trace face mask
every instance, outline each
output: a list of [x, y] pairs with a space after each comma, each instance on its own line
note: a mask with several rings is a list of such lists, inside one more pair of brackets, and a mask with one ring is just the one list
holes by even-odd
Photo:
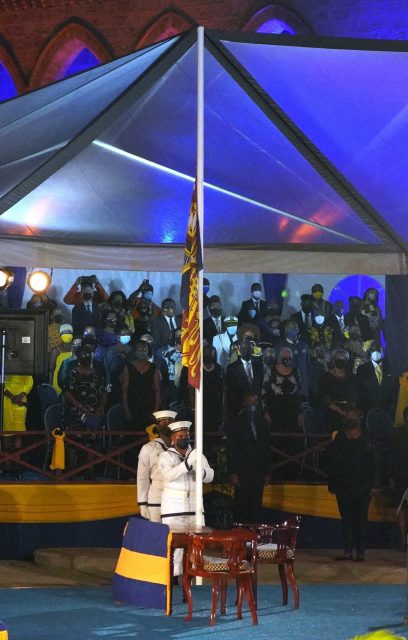
[[134, 353], [135, 358], [138, 360], [147, 360], [148, 356], [148, 351], [143, 349], [141, 351], [140, 349], [136, 349]]
[[147, 291], [143, 293], [143, 297], [147, 300], [151, 300], [153, 296], [153, 293], [151, 291]]
[[376, 294], [374, 293], [369, 293], [367, 297], [368, 297], [368, 300], [373, 301], [375, 301], [376, 297]]
[[252, 292], [252, 296], [255, 300], [259, 300], [261, 298], [262, 292], [258, 290], [256, 290]]
[[246, 409], [247, 413], [252, 414], [256, 413], [258, 408], [257, 405], [251, 404], [252, 405], [247, 405]]
[[106, 326], [112, 328], [113, 328], [116, 326], [117, 322], [116, 316], [115, 318], [107, 318], [105, 322]]
[[83, 299], [86, 301], [88, 301], [92, 299], [93, 295], [91, 292], [86, 292], [88, 293], [83, 293]]
[[350, 303], [350, 312], [354, 315], [356, 315], [360, 313], [360, 304], [358, 303]]
[[211, 314], [212, 316], [217, 318], [221, 316], [221, 309], [216, 308], [212, 308], [211, 310]]
[[163, 311], [164, 315], [170, 318], [174, 318], [175, 312], [175, 311], [174, 307], [166, 307], [168, 308], [163, 308]]
[[233, 336], [237, 333], [237, 326], [229, 326], [231, 327], [227, 327], [227, 331], [228, 335]]
[[203, 287], [203, 293], [206, 294], [207, 294], [209, 290], [209, 286], [205, 285]]
[[254, 318], [256, 314], [256, 310], [254, 309], [250, 309], [249, 308], [248, 313], [249, 318], [253, 319]]
[[346, 363], [345, 359], [340, 358], [336, 358], [334, 361], [335, 367], [338, 369], [344, 369], [346, 365]]
[[324, 316], [320, 315], [319, 315], [315, 317], [315, 321], [318, 326], [319, 324], [319, 326], [323, 324], [325, 319]]
[[381, 361], [382, 360], [382, 356], [381, 352], [377, 351], [373, 351], [375, 352], [372, 352], [371, 357], [372, 361], [377, 363]]
[[72, 342], [73, 336], [73, 334], [69, 334], [65, 333], [67, 334], [62, 334], [61, 337], [62, 342], [67, 343], [65, 344]]
[[302, 302], [301, 304], [301, 308], [304, 313], [306, 314], [310, 313], [311, 309], [311, 305], [310, 303], [306, 303]]
[[273, 356], [264, 356], [264, 358], [263, 359], [265, 364], [270, 367], [274, 365], [275, 359]]
[[272, 335], [274, 336], [278, 336], [280, 335], [280, 331], [279, 328], [276, 327], [272, 329]]
[[119, 339], [120, 343], [125, 345], [130, 343], [131, 337], [130, 335], [122, 335], [118, 337], [120, 338]]
[[181, 437], [183, 438], [178, 438], [175, 443], [178, 448], [182, 450], [187, 449], [190, 443], [190, 438], [186, 437]]
[[349, 334], [352, 341], [356, 341], [360, 340], [361, 336], [360, 333], [356, 332], [353, 332]]
[[283, 366], [289, 368], [291, 367], [293, 363], [293, 359], [291, 358], [282, 358], [281, 362]]
[[169, 426], [159, 426], [161, 427], [157, 427], [157, 431], [160, 436], [169, 437], [171, 436], [171, 430]]
[[288, 339], [295, 341], [296, 340], [298, 336], [298, 332], [297, 329], [293, 328], [289, 328], [291, 329], [287, 329], [285, 333]]
[[319, 291], [317, 291], [312, 294], [312, 295], [314, 299], [319, 300], [323, 298], [323, 292]]
[[120, 300], [112, 303], [112, 307], [116, 310], [118, 309], [118, 310], [122, 309], [122, 301]]
[[213, 357], [204, 357], [203, 360], [203, 364], [209, 367], [210, 366], [214, 364], [214, 362], [215, 362]]
[[240, 351], [241, 358], [246, 361], [249, 361], [251, 357], [251, 347], [245, 347], [241, 346]]

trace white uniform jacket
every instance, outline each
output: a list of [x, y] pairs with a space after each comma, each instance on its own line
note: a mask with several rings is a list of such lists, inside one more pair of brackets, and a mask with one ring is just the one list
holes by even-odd
[[[174, 447], [169, 447], [169, 449], [161, 454], [159, 460], [159, 465], [163, 480], [163, 488], [161, 506], [161, 516], [163, 524], [195, 524], [195, 491], [196, 485], [195, 462], [195, 451], [188, 447], [185, 458], [179, 454]], [[209, 465], [207, 459], [203, 455], [203, 482], [208, 483], [212, 481], [214, 476], [214, 471]]]
[[223, 368], [225, 372], [227, 367], [230, 362], [230, 358], [233, 344], [235, 344], [238, 340], [237, 335], [231, 336], [227, 333], [229, 332], [225, 332], [214, 336], [213, 341], [213, 346], [216, 350], [217, 354], [217, 361]]
[[160, 455], [167, 450], [167, 446], [161, 438], [156, 438], [143, 446], [140, 451], [138, 460], [137, 475], [137, 501], [140, 507], [147, 506], [149, 513], [149, 519], [155, 522], [161, 522], [160, 513], [161, 497], [163, 486], [163, 482], [161, 472], [158, 463]]

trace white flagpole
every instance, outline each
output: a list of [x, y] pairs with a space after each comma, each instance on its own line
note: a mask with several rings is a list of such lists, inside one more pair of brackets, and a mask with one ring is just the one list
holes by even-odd
[[[200, 26], [197, 30], [197, 175], [197, 210], [200, 232], [201, 250], [203, 265], [204, 263], [203, 243], [204, 233], [204, 194], [203, 190], [204, 172], [204, 27]], [[203, 333], [203, 269], [198, 273], [198, 300], [199, 306], [201, 371], [200, 380], [200, 388], [195, 390], [195, 443], [197, 452], [196, 473], [196, 525], [200, 527], [203, 523], [202, 508], [203, 486], [202, 480], [203, 474], [202, 456], [203, 452], [203, 364], [202, 355]]]

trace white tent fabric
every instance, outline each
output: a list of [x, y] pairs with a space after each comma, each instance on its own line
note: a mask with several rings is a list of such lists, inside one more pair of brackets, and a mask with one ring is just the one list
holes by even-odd
[[[398, 162], [406, 161], [407, 112], [408, 56], [403, 43], [378, 43], [336, 40], [310, 40], [250, 34], [205, 34], [205, 271], [214, 272], [404, 273], [408, 231], [403, 213], [408, 195]], [[196, 29], [185, 34], [0, 105], [0, 148], [5, 150], [0, 161], [0, 253], [2, 262], [27, 266], [146, 271], [179, 271], [195, 172], [196, 157]], [[387, 99], [378, 106], [378, 75], [386, 78]]]

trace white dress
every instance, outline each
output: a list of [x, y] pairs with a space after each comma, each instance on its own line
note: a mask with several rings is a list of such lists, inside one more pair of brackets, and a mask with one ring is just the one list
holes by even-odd
[[[181, 456], [173, 446], [166, 451], [160, 454], [159, 463], [163, 481], [163, 488], [161, 506], [161, 522], [170, 526], [175, 525], [194, 526], [196, 521], [195, 496], [196, 481], [195, 466], [195, 452], [189, 447], [186, 452], [186, 457]], [[174, 555], [174, 575], [182, 575], [182, 557], [183, 553], [181, 549], [176, 549]], [[214, 476], [214, 471], [209, 465], [207, 460], [203, 454], [203, 482], [210, 483]]]
[[[163, 485], [162, 475], [158, 463], [160, 455], [167, 450], [167, 446], [161, 438], [156, 438], [143, 446], [140, 451], [138, 460], [137, 475], [137, 501], [140, 507], [147, 507], [148, 511], [148, 519], [154, 522], [161, 523], [161, 515], [160, 510]], [[143, 513], [147, 513], [145, 509]]]

